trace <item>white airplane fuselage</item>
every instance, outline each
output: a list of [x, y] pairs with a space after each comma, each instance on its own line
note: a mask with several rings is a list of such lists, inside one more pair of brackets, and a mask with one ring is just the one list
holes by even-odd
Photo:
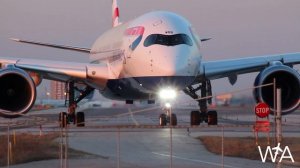
[[[200, 39], [194, 34], [190, 23], [182, 17], [174, 13], [161, 11], [156, 11], [145, 14], [129, 22], [121, 24], [109, 30], [97, 39], [92, 48], [90, 54], [90, 62], [93, 64], [105, 64], [109, 67], [109, 71], [111, 78], [106, 81], [106, 86], [101, 88], [98, 84], [98, 88], [104, 96], [114, 99], [126, 99], [130, 100], [141, 99], [154, 99], [158, 90], [165, 87], [171, 87], [180, 90], [192, 84], [199, 72], [202, 57], [200, 53]], [[93, 81], [93, 85], [97, 87], [97, 81]]]

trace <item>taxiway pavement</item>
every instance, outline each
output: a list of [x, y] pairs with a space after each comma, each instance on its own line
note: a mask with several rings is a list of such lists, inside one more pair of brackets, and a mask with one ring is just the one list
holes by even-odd
[[[224, 157], [222, 163], [222, 156], [213, 154], [207, 151], [201, 143], [196, 137], [200, 136], [213, 135], [222, 136], [221, 127], [207, 127], [191, 128], [189, 134], [186, 128], [154, 128], [158, 123], [158, 117], [161, 112], [161, 108], [149, 107], [150, 111], [143, 111], [144, 108], [96, 108], [84, 109], [86, 116], [86, 128], [77, 128], [72, 126], [68, 129], [69, 147], [93, 154], [97, 157], [74, 159], [69, 159], [68, 164], [70, 168], [95, 167], [118, 167], [118, 163], [122, 168], [137, 167], [145, 168], [162, 167], [170, 167], [172, 154], [172, 167], [206, 168], [223, 167], [234, 168], [275, 167], [273, 163], [262, 163], [261, 161], [230, 157]], [[256, 121], [253, 112], [245, 110], [245, 108], [219, 109], [219, 117], [220, 125], [225, 125], [224, 132], [224, 136], [253, 136], [252, 128], [248, 125]], [[57, 120], [58, 114], [62, 109], [51, 110], [29, 113], [30, 115], [27, 120], [31, 119], [33, 124], [38, 118], [44, 132], [59, 131]], [[300, 113], [296, 111], [293, 115], [286, 116], [283, 128], [285, 136], [300, 136], [299, 126]], [[38, 168], [57, 167], [61, 167], [59, 158], [55, 160], [40, 161], [11, 166], [11, 168], [17, 168], [34, 167]], [[173, 112], [177, 114], [178, 124], [184, 126], [188, 127], [189, 123], [189, 113], [191, 109], [174, 109]], [[27, 126], [14, 127], [19, 131], [34, 132], [38, 132], [38, 125], [31, 126], [29, 123]], [[6, 120], [1, 119], [1, 128], [5, 130], [5, 124]], [[131, 127], [146, 125], [153, 128], [134, 128]], [[129, 128], [119, 128], [114, 126], [132, 126]], [[172, 131], [172, 151], [171, 146], [170, 131]], [[21, 123], [23, 119], [19, 118], [17, 122]], [[288, 168], [294, 166], [284, 166]], [[102, 128], [104, 126], [109, 128]]]

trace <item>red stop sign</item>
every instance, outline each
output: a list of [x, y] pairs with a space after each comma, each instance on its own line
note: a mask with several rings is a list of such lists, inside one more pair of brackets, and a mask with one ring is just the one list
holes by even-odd
[[255, 113], [258, 117], [263, 118], [267, 117], [269, 115], [270, 111], [270, 110], [269, 106], [265, 103], [258, 103], [255, 107]]

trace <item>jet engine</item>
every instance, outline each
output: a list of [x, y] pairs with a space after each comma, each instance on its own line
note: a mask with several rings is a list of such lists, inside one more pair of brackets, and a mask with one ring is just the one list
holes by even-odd
[[34, 103], [36, 98], [36, 87], [33, 80], [32, 79], [28, 73], [21, 69], [11, 66], [8, 67], [4, 69], [0, 69], [0, 116], [8, 118], [14, 118], [19, 117], [25, 114], [30, 110]]
[[36, 87], [40, 85], [42, 81], [42, 76], [38, 73], [30, 71], [26, 71], [32, 79]]
[[[276, 88], [281, 88], [282, 108], [282, 115], [290, 113], [297, 109], [299, 107], [300, 89], [300, 76], [298, 72], [294, 69], [288, 66], [283, 65], [279, 62], [276, 64], [268, 67], [259, 73], [259, 74], [256, 78], [254, 85], [255, 86], [265, 85], [273, 82], [275, 78], [276, 84]], [[274, 110], [274, 88], [272, 84], [271, 86], [259, 87], [254, 89], [254, 96], [257, 102], [262, 102], [266, 103], [270, 106], [272, 115]]]

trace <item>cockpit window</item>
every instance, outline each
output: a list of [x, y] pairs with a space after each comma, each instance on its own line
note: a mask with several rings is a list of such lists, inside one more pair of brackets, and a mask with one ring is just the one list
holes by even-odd
[[193, 45], [193, 43], [189, 36], [185, 34], [166, 35], [161, 34], [151, 34], [146, 38], [144, 42], [144, 46], [147, 47], [156, 44], [168, 46], [173, 46], [181, 44], [185, 44], [191, 46]]

